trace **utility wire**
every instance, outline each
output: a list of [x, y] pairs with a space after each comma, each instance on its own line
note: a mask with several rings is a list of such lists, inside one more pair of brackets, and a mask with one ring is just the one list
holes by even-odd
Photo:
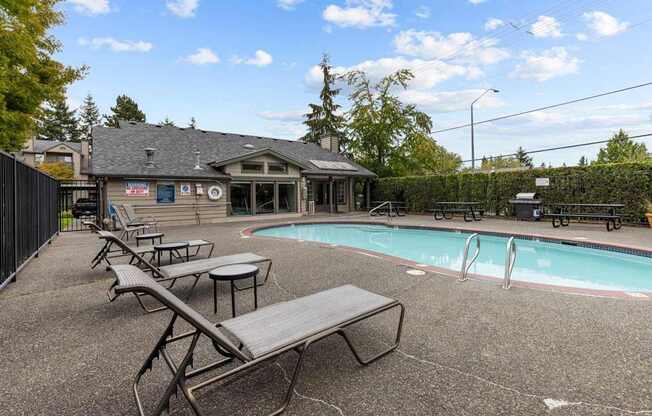
[[[530, 151], [523, 152], [526, 154], [533, 154], [546, 152], [567, 149], [587, 146], [599, 144], [603, 144], [608, 142], [612, 139], [606, 139], [608, 140], [603, 140], [587, 142], [575, 144], [556, 147], [550, 148], [541, 149]], [[485, 155], [481, 158], [476, 158], [475, 161], [480, 161], [484, 159], [502, 158], [518, 156], [516, 152], [511, 154], [507, 154], [487, 157]], [[652, 137], [652, 133], [643, 134], [629, 137], [631, 139], [635, 139], [647, 137]], [[462, 163], [469, 163], [473, 161], [472, 159], [462, 161]]]
[[[616, 90], [606, 92], [564, 102], [537, 108], [512, 114], [505, 115], [473, 123], [474, 126], [493, 122], [528, 114], [560, 107], [576, 103], [590, 100], [606, 96], [624, 92], [652, 85], [652, 82], [647, 82], [645, 83], [636, 85]], [[430, 134], [435, 134], [470, 127], [470, 123], [466, 124], [434, 131]]]

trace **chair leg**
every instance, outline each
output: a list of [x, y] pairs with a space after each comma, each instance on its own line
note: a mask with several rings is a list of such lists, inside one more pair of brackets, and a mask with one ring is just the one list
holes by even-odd
[[301, 349], [293, 374], [290, 384], [285, 396], [284, 400], [282, 404], [279, 408], [268, 415], [269, 416], [275, 416], [279, 415], [285, 411], [289, 405], [291, 400], [294, 393], [295, 388], [305, 355], [310, 345], [310, 342], [307, 342]]

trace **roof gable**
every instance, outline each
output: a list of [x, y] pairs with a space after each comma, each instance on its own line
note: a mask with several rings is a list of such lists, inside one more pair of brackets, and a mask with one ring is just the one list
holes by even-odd
[[253, 151], [243, 154], [239, 156], [228, 159], [216, 160], [208, 164], [216, 168], [224, 166], [229, 164], [238, 162], [248, 160], [255, 157], [266, 155], [270, 155], [282, 160], [286, 162], [297, 166], [303, 169], [307, 169], [311, 168], [303, 162], [295, 159], [287, 155], [268, 148], [265, 148]]

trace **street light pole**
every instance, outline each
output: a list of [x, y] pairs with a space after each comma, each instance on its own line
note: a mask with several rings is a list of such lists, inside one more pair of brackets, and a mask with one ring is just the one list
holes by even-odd
[[475, 159], [474, 138], [474, 104], [479, 101], [482, 97], [488, 93], [488, 92], [499, 93], [499, 90], [490, 88], [484, 91], [480, 96], [471, 103], [471, 152], [472, 166], [472, 170], [475, 170]]

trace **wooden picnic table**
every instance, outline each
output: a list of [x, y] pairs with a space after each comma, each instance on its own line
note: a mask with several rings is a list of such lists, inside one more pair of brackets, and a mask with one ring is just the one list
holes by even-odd
[[546, 205], [554, 211], [543, 215], [552, 218], [552, 224], [555, 229], [561, 226], [565, 227], [569, 225], [571, 218], [582, 219], [605, 220], [607, 231], [617, 230], [622, 227], [622, 215], [616, 211], [624, 208], [624, 204], [617, 203], [615, 204], [593, 203], [558, 203]]
[[428, 211], [433, 213], [433, 217], [435, 220], [452, 219], [455, 213], [463, 213], [464, 219], [466, 222], [479, 221], [484, 214], [484, 209], [482, 209], [483, 202], [469, 201], [440, 201], [434, 203], [434, 208]]

